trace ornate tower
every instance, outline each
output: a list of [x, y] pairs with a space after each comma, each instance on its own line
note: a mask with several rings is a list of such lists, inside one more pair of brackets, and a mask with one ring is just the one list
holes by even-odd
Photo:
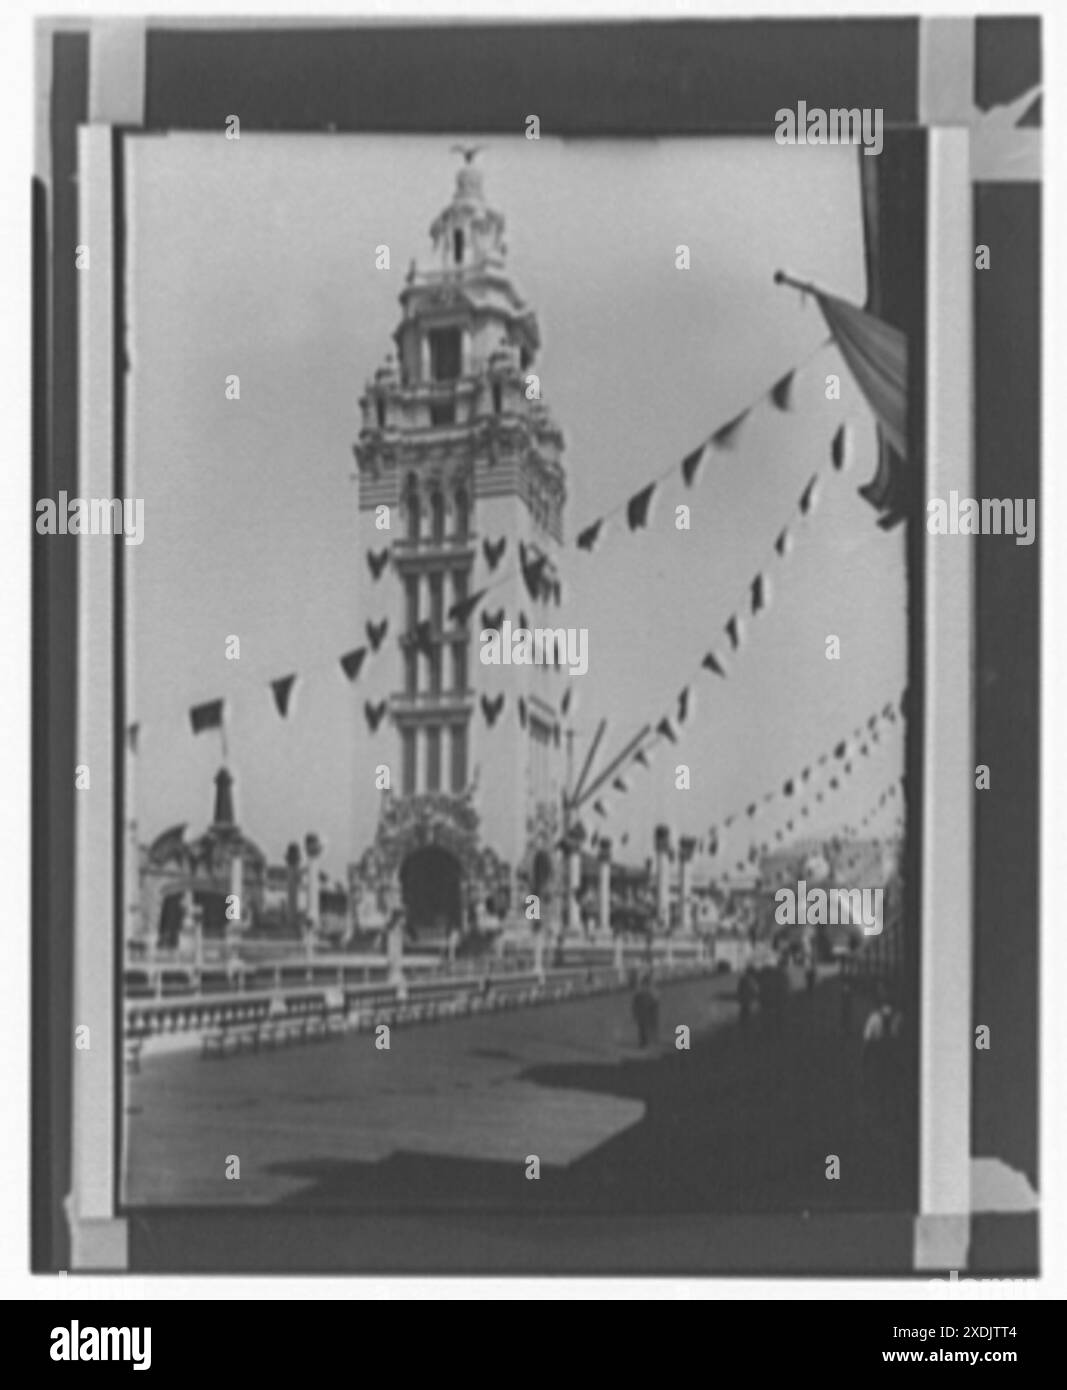
[[[539, 324], [507, 273], [503, 217], [487, 204], [473, 151], [465, 151], [452, 200], [431, 225], [432, 261], [424, 270], [412, 263], [399, 298], [403, 315], [394, 335], [396, 350], [366, 385], [358, 444], [359, 502], [371, 548], [389, 543], [391, 566], [369, 593], [377, 617], [389, 617], [388, 645], [374, 661], [391, 672], [391, 684], [380, 691], [389, 708], [357, 775], [370, 777], [370, 765], [389, 764], [392, 786], [383, 796], [375, 840], [353, 871], [365, 922], [374, 922], [402, 899], [417, 934], [524, 924], [523, 899], [530, 892], [541, 896], [543, 917], [554, 911], [561, 794], [560, 699], [570, 678], [557, 667], [481, 664], [480, 633], [508, 619], [513, 627], [558, 627], [562, 599], [556, 563], [565, 497], [562, 435], [542, 401], [537, 366]], [[489, 590], [469, 613], [462, 605], [483, 589]]]

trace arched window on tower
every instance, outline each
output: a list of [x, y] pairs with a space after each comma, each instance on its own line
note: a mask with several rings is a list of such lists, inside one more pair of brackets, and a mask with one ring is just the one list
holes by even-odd
[[470, 510], [468, 496], [464, 488], [459, 488], [455, 495], [455, 538], [460, 541], [466, 541], [469, 533], [470, 517]]
[[444, 540], [445, 528], [445, 506], [444, 497], [438, 490], [432, 494], [431, 503], [432, 538], [435, 543], [439, 543]]
[[406, 487], [407, 534], [409, 540], [418, 541], [420, 532], [420, 506], [417, 481], [416, 477], [413, 473], [408, 476]]
[[458, 265], [462, 264], [464, 253], [464, 234], [462, 229], [456, 228], [453, 232], [453, 253], [454, 263]]
[[377, 420], [379, 428], [384, 428], [386, 423], [386, 403], [384, 397], [380, 395], [376, 399]]
[[500, 381], [494, 381], [492, 385], [492, 390], [493, 412], [498, 415], [502, 413], [503, 399], [502, 385]]

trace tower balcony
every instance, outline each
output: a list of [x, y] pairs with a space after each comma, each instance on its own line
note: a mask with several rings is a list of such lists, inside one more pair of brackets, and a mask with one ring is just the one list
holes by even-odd
[[475, 559], [478, 541], [477, 533], [469, 532], [465, 537], [420, 538], [398, 537], [392, 543], [394, 566], [399, 573], [438, 569], [444, 563], [450, 568], [459, 568], [463, 562], [472, 565]]
[[404, 692], [394, 692], [390, 697], [390, 711], [393, 717], [404, 722], [423, 722], [455, 721], [469, 717], [474, 710], [475, 694], [471, 689], [461, 692], [451, 691], [435, 693], [421, 691], [415, 694]]

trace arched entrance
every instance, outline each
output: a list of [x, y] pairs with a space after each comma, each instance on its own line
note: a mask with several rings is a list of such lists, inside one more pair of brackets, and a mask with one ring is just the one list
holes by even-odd
[[453, 928], [462, 932], [463, 920], [462, 868], [455, 854], [438, 846], [427, 846], [408, 853], [400, 866], [400, 880], [409, 933], [421, 936], [431, 935], [445, 937]]

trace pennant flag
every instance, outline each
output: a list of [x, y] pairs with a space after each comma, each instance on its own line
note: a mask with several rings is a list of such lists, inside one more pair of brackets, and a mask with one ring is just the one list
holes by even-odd
[[763, 608], [765, 603], [764, 590], [764, 579], [762, 574], [756, 576], [751, 586], [751, 611], [754, 616], [757, 613]]
[[678, 697], [678, 704], [676, 716], [677, 721], [680, 725], [686, 721], [688, 710], [689, 688], [685, 687], [680, 693]]
[[506, 548], [507, 540], [506, 536], [501, 538], [494, 544], [487, 539], [483, 540], [483, 553], [488, 567], [491, 572], [495, 570]]
[[725, 673], [717, 659], [714, 651], [709, 651], [702, 660], [702, 667], [705, 668], [721, 677], [725, 678]]
[[570, 708], [571, 696], [573, 687], [568, 686], [563, 695], [560, 705], [560, 713], [565, 716]]
[[724, 828], [729, 828], [730, 826], [736, 818], [736, 815], [730, 815], [724, 822]]
[[792, 820], [788, 820], [786, 826], [787, 832], [791, 832], [794, 827], [794, 823]]
[[527, 712], [525, 699], [520, 695], [517, 702], [519, 721], [522, 728], [526, 728], [527, 718]]
[[841, 741], [834, 749], [834, 757], [839, 760], [844, 758], [847, 750], [847, 746], [845, 741]]
[[643, 749], [639, 749], [634, 755], [633, 761], [638, 763], [646, 768], [649, 767], [649, 763], [647, 755]]
[[851, 761], [846, 761], [843, 768], [844, 773], [848, 776], [851, 772]]
[[390, 555], [389, 549], [385, 548], [376, 555], [373, 551], [367, 551], [367, 559], [372, 575], [374, 581], [378, 580], [388, 563]]
[[783, 787], [783, 792], [786, 797], [791, 797], [794, 792], [794, 784], [792, 780], [788, 780]]
[[366, 701], [364, 705], [365, 718], [372, 733], [376, 732], [387, 709], [387, 702], [383, 700], [376, 705]]
[[765, 793], [763, 799], [764, 804], [769, 804], [774, 798], [774, 791], [770, 791]]
[[372, 652], [377, 652], [386, 634], [388, 626], [388, 619], [383, 619], [378, 624], [368, 621], [364, 626]]
[[800, 512], [805, 515], [809, 512], [812, 502], [817, 480], [817, 473], [811, 477], [802, 494], [799, 503]]
[[787, 551], [788, 545], [788, 528], [784, 527], [774, 543], [775, 550], [780, 557], [784, 557]]
[[489, 727], [493, 727], [504, 705], [505, 697], [502, 692], [491, 702], [485, 694], [481, 698], [481, 706], [483, 714]]
[[434, 654], [433, 625], [430, 619], [419, 621], [414, 630], [415, 647], [424, 655], [431, 658]]
[[360, 647], [341, 656], [340, 663], [343, 672], [349, 681], [354, 681], [358, 676], [366, 654], [366, 647]]
[[740, 640], [738, 622], [736, 616], [732, 616], [725, 627], [725, 631], [729, 638], [732, 650], [737, 651]]
[[602, 519], [599, 519], [583, 530], [577, 537], [577, 547], [591, 552], [596, 541], [603, 524]]
[[633, 496], [627, 504], [627, 518], [630, 530], [633, 531], [646, 526], [649, 507], [656, 486], [653, 482]]
[[868, 756], [869, 749], [867, 743], [862, 743], [859, 750], [862, 756]]
[[828, 755], [824, 753], [817, 758], [817, 766], [824, 766], [828, 759]]
[[505, 615], [505, 610], [502, 605], [495, 613], [490, 613], [483, 609], [481, 616], [483, 629], [494, 630], [499, 631], [502, 627]]
[[806, 805], [801, 808], [801, 815], [806, 818], [809, 814], [809, 810]]
[[868, 729], [875, 730], [878, 720], [878, 715], [876, 714], [870, 717], [867, 722]]
[[482, 588], [471, 596], [452, 605], [448, 610], [447, 614], [449, 621], [459, 626], [465, 626], [471, 615], [488, 592], [488, 588]]
[[627, 793], [629, 789], [622, 777], [613, 778], [612, 786], [623, 794]]
[[620, 838], [620, 845], [627, 845], [629, 838], [629, 833], [625, 832]]
[[816, 801], [821, 803], [823, 799], [823, 792], [819, 791], [816, 795]]
[[839, 786], [838, 780], [835, 778], [831, 778], [829, 785], [831, 790], [837, 790]]
[[561, 734], [560, 726], [557, 722], [553, 727], [553, 738], [554, 744], [557, 748], [560, 746]]
[[190, 714], [192, 733], [197, 734], [207, 729], [221, 728], [223, 720], [223, 699], [218, 699], [190, 708]]
[[676, 743], [677, 740], [669, 720], [665, 715], [656, 726], [656, 732], [666, 738], [672, 743]]
[[690, 486], [694, 479], [696, 472], [704, 457], [706, 450], [706, 445], [702, 444], [683, 459], [681, 465], [682, 476], [686, 486]]
[[593, 803], [593, 810], [602, 817], [607, 817], [607, 812], [602, 801], [599, 799]]
[[835, 470], [842, 471], [846, 465], [847, 447], [847, 428], [843, 423], [838, 429], [833, 438], [831, 449], [832, 462]]
[[779, 410], [785, 411], [791, 409], [792, 390], [795, 373], [795, 369], [790, 371], [775, 384], [770, 394], [774, 404]]
[[283, 718], [287, 715], [291, 693], [297, 676], [294, 674], [271, 681], [270, 685], [278, 712]]
[[757, 809], [757, 803], [753, 803], [748, 806], [746, 813], [749, 818], [753, 817]]
[[811, 770], [810, 766], [804, 769], [801, 775], [802, 781], [807, 781], [809, 778]]
[[526, 614], [520, 609], [518, 617], [518, 626], [523, 629], [529, 629], [529, 624]]
[[749, 413], [747, 408], [724, 425], [711, 436], [711, 444], [718, 448], [725, 449], [730, 449], [734, 444], [741, 425]]
[[718, 839], [716, 831], [713, 827], [709, 832], [708, 839], [708, 854], [713, 857], [718, 854]]

